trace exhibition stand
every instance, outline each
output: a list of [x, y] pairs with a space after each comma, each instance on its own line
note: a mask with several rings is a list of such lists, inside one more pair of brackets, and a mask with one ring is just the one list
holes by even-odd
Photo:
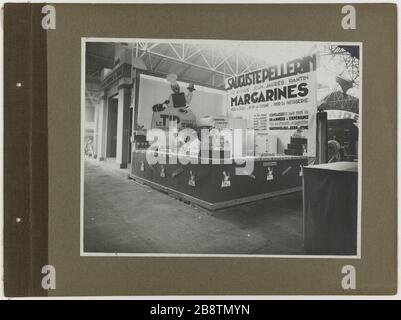
[[[136, 70], [134, 89], [135, 128], [133, 138], [130, 177], [181, 199], [212, 210], [226, 207], [301, 190], [303, 167], [314, 161], [316, 146], [316, 55], [311, 55], [288, 63], [253, 71], [226, 79], [225, 89], [207, 87], [203, 85], [179, 81], [175, 73], [164, 76], [152, 74], [142, 70]], [[240, 154], [233, 149], [238, 140], [234, 133], [240, 131]], [[198, 139], [195, 151], [187, 146], [194, 141], [193, 136]], [[180, 139], [179, 135], [186, 130], [190, 133]], [[178, 153], [181, 153], [181, 161], [176, 161]], [[158, 161], [148, 161], [153, 155]], [[238, 173], [242, 167], [248, 168], [251, 164], [250, 168]], [[233, 133], [228, 138], [223, 132]], [[164, 131], [165, 137], [157, 136]]]

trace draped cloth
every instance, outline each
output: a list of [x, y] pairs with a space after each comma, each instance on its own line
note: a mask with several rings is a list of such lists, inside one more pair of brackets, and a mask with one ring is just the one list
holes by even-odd
[[333, 255], [356, 255], [357, 245], [357, 223], [358, 183], [358, 171], [356, 162], [338, 162], [327, 164], [303, 167], [303, 200], [304, 222], [304, 248], [306, 254]]

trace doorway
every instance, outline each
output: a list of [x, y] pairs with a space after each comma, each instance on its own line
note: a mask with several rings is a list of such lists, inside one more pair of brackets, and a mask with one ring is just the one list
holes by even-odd
[[108, 106], [107, 127], [107, 139], [106, 158], [116, 158], [117, 140], [117, 126], [118, 104], [118, 98], [111, 97], [108, 102]]

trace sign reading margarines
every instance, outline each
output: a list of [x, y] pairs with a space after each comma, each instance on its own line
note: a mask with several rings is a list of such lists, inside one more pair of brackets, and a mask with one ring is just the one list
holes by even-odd
[[278, 65], [256, 70], [226, 79], [225, 86], [228, 96], [227, 100], [229, 113], [233, 117], [241, 117], [248, 120], [248, 127], [257, 130], [263, 130], [278, 137], [278, 153], [283, 153], [290, 141], [292, 135], [298, 130], [297, 136], [303, 136], [308, 139], [307, 155], [315, 157], [316, 131], [316, 114], [317, 110], [316, 95], [316, 79], [317, 55], [313, 54]]

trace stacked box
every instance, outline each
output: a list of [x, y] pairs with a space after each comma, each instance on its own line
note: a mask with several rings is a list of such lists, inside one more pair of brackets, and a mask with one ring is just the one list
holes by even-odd
[[306, 138], [298, 137], [291, 137], [290, 144], [287, 144], [287, 149], [283, 150], [286, 155], [303, 155], [304, 145], [306, 150], [307, 140]]

